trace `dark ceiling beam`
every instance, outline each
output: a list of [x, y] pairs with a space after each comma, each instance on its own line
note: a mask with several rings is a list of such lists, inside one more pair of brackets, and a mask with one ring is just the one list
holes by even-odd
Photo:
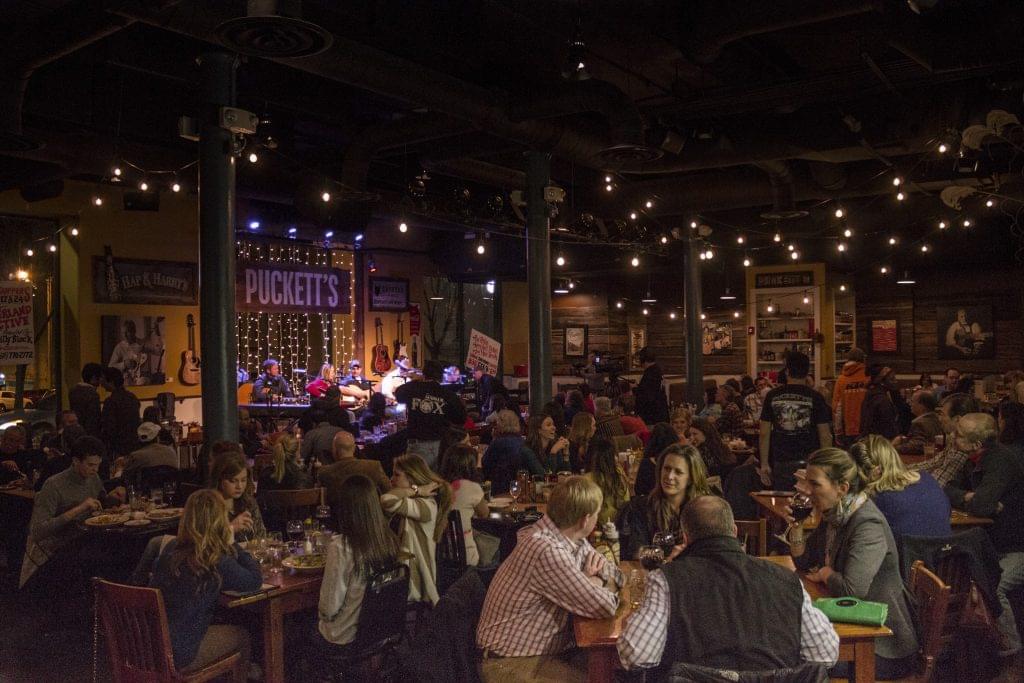
[[472, 181], [493, 187], [512, 190], [525, 190], [526, 178], [525, 172], [470, 158], [443, 161], [439, 161], [427, 159], [423, 160], [423, 166], [429, 171], [448, 176]]

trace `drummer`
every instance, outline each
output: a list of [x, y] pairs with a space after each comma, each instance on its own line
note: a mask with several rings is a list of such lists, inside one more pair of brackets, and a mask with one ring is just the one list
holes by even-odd
[[399, 356], [395, 361], [394, 368], [382, 377], [381, 382], [381, 392], [388, 399], [389, 403], [393, 403], [395, 399], [394, 392], [397, 388], [410, 380], [415, 372], [407, 356]]
[[452, 365], [445, 368], [443, 378], [442, 384], [457, 384], [461, 385], [464, 384], [465, 380], [461, 373], [461, 368], [457, 365]]

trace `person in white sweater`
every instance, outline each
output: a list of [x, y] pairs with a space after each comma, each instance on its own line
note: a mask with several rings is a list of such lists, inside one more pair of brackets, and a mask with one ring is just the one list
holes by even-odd
[[321, 587], [318, 608], [318, 631], [329, 646], [342, 647], [353, 642], [357, 633], [358, 619], [368, 578], [375, 572], [384, 570], [396, 564], [399, 551], [398, 539], [389, 528], [380, 506], [376, 484], [364, 476], [355, 475], [348, 478], [341, 484], [335, 510], [339, 534], [333, 538], [326, 551], [326, 567]]

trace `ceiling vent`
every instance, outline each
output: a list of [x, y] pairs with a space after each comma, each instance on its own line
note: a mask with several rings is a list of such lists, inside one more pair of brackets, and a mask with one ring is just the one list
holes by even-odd
[[301, 18], [301, 2], [297, 0], [248, 0], [246, 16], [226, 21], [215, 29], [215, 33], [225, 47], [242, 54], [270, 58], [294, 58], [311, 56], [327, 50], [333, 42], [333, 35], [323, 28]]
[[617, 144], [599, 151], [597, 156], [608, 168], [647, 163], [660, 159], [665, 154], [662, 150], [644, 145], [628, 144]]

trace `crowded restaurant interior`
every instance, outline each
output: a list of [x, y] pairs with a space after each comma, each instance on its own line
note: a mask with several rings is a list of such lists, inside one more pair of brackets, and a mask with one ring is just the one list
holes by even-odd
[[441, 681], [447, 682], [1024, 681], [1024, 108], [1024, 4], [1016, 0], [519, 0], [330, 2], [322, 0], [6, 0], [0, 9], [0, 681]]

